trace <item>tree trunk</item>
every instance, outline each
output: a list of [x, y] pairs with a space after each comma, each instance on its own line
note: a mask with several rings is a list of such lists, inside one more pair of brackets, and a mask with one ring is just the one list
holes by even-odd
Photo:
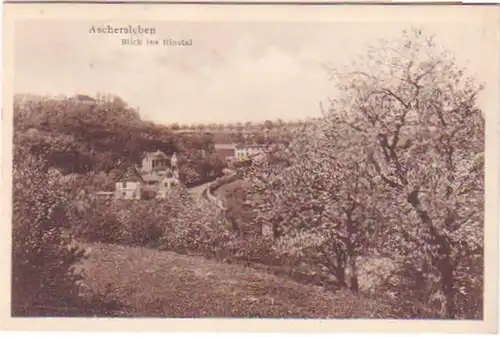
[[228, 212], [226, 218], [227, 216], [227, 220], [230, 222], [233, 233], [236, 233], [239, 237], [239, 230], [238, 225], [234, 217], [231, 213]]
[[347, 286], [346, 282], [345, 263], [345, 259], [343, 255], [344, 254], [337, 254], [337, 261], [335, 271], [335, 275], [341, 287], [345, 287]]
[[442, 307], [442, 311], [443, 318], [448, 319], [455, 319], [456, 315], [456, 309], [454, 299], [455, 299], [454, 286], [454, 273], [449, 256], [445, 256], [447, 257], [440, 261], [440, 265], [439, 269], [441, 276], [440, 286], [444, 297], [444, 302]]
[[446, 319], [454, 319], [456, 315], [456, 311], [454, 301], [453, 278], [453, 277], [443, 274], [442, 284], [443, 292], [445, 299], [445, 311], [444, 315]]
[[273, 235], [273, 239], [276, 240], [280, 238], [282, 233], [281, 229], [278, 223], [273, 223], [272, 228]]
[[359, 289], [359, 285], [357, 271], [356, 260], [356, 256], [354, 256], [352, 246], [351, 248], [349, 244], [348, 246], [347, 253], [347, 267], [349, 278], [349, 288], [352, 292], [357, 293], [358, 293]]
[[454, 319], [456, 315], [456, 310], [454, 300], [454, 270], [450, 255], [450, 245], [445, 236], [437, 232], [432, 220], [427, 211], [422, 208], [418, 194], [418, 188], [408, 195], [407, 200], [413, 207], [417, 213], [422, 223], [428, 227], [431, 235], [430, 243], [436, 246], [438, 255], [437, 259], [433, 259], [433, 263], [440, 273], [441, 278], [439, 286], [444, 297], [441, 310], [443, 318], [450, 319]]
[[353, 240], [353, 237], [355, 234], [354, 222], [352, 216], [352, 212], [346, 212], [347, 218], [346, 225], [348, 233], [348, 237], [345, 243], [346, 245], [347, 261], [347, 265], [349, 272], [349, 280], [350, 290], [354, 292], [354, 293], [358, 293], [359, 289], [358, 277], [357, 273], [356, 262], [356, 257]]
[[354, 293], [358, 293], [359, 291], [359, 285], [357, 271], [356, 264], [356, 260], [354, 256], [350, 256], [349, 259], [350, 279], [350, 290], [354, 292]]

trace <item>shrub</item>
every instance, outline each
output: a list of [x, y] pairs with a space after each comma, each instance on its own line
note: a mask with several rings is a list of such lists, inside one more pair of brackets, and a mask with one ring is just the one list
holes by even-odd
[[71, 238], [63, 233], [63, 227], [67, 218], [64, 206], [66, 201], [55, 183], [57, 179], [57, 172], [48, 170], [46, 163], [28, 154], [17, 147], [14, 157], [13, 181], [12, 284], [12, 312], [13, 316], [26, 315], [37, 315], [48, 307], [72, 306], [78, 301], [78, 288], [75, 283], [81, 279], [81, 274], [75, 271], [74, 264], [84, 258], [84, 251], [71, 244]]

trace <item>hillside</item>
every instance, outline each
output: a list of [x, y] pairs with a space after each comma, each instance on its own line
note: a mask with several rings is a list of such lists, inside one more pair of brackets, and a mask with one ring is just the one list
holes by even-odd
[[190, 186], [208, 181], [219, 175], [224, 165], [216, 156], [210, 155], [214, 143], [209, 135], [195, 133], [187, 135], [176, 134], [166, 126], [143, 120], [138, 111], [130, 107], [118, 97], [110, 97], [96, 101], [82, 100], [71, 98], [56, 98], [22, 95], [17, 95], [14, 104], [14, 121], [15, 131], [14, 144], [18, 147], [22, 147], [46, 160], [49, 166], [58, 169], [63, 175], [74, 174], [82, 175], [93, 174], [109, 175], [99, 179], [100, 188], [113, 185], [117, 178], [130, 166], [140, 163], [144, 153], [160, 150], [168, 154], [177, 152], [179, 157], [180, 173], [184, 182]]
[[382, 314], [385, 307], [373, 301], [356, 297], [345, 291], [329, 292], [320, 287], [302, 284], [255, 269], [238, 265], [226, 264], [195, 256], [189, 256], [168, 252], [114, 245], [95, 244], [85, 246], [88, 250], [90, 258], [82, 264], [88, 273], [84, 283], [94, 291], [104, 292], [108, 289], [108, 296], [118, 299], [123, 304], [122, 315], [137, 317], [143, 316], [154, 317], [308, 317], [312, 318], [373, 317], [387, 317], [387, 312]]

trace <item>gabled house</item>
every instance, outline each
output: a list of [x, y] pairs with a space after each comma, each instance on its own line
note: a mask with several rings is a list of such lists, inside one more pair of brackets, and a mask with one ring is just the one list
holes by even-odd
[[175, 153], [170, 157], [158, 149], [158, 151], [145, 153], [141, 167], [135, 167], [129, 168], [116, 184], [115, 197], [119, 199], [138, 199], [165, 198], [168, 193], [174, 185], [179, 185], [178, 157]]
[[159, 150], [155, 152], [146, 152], [144, 157], [142, 161], [142, 167], [141, 169], [142, 173], [161, 172], [165, 170], [170, 167], [170, 158], [163, 152]]
[[115, 185], [115, 198], [120, 199], [137, 200], [141, 199], [142, 187], [142, 179], [134, 167], [128, 169]]

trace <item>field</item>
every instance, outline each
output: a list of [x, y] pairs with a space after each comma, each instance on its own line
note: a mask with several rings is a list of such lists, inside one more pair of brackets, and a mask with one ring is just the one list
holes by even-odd
[[239, 265], [222, 263], [195, 256], [189, 256], [147, 249], [114, 245], [94, 244], [85, 246], [88, 251], [89, 257], [82, 266], [86, 271], [85, 283], [88, 288], [102, 293], [121, 302], [124, 316], [141, 317], [311, 317], [317, 318], [368, 317], [387, 317], [387, 312], [383, 313], [384, 307], [374, 301], [353, 296], [347, 291], [329, 292], [320, 287], [300, 284], [286, 278], [255, 269]]

